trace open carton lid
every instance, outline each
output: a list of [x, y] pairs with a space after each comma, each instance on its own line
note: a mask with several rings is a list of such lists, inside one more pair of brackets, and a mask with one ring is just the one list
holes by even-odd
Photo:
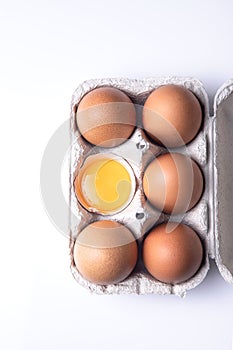
[[214, 248], [214, 254], [217, 265], [221, 274], [226, 281], [233, 284], [233, 79], [228, 81], [220, 87], [215, 96], [214, 103], [214, 110], [212, 134], [212, 149], [213, 155], [212, 159], [213, 165], [210, 177], [212, 179], [213, 191], [213, 229], [215, 241]]

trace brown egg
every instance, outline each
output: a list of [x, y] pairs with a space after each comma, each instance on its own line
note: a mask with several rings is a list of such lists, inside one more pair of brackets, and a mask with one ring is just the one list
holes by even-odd
[[78, 236], [74, 248], [74, 259], [76, 267], [83, 277], [91, 282], [104, 285], [117, 283], [125, 279], [133, 270], [137, 262], [138, 250], [136, 241], [133, 235], [129, 229], [117, 222], [107, 220], [105, 221], [97, 221], [84, 228]]
[[93, 90], [86, 94], [79, 103], [76, 115], [77, 126], [80, 132], [87, 141], [95, 145], [99, 145], [103, 147], [114, 147], [126, 141], [133, 132], [136, 125], [136, 110], [131, 100], [125, 93], [118, 89], [110, 87], [101, 87]]
[[198, 100], [192, 92], [185, 88], [177, 85], [165, 85], [153, 91], [146, 100], [143, 110], [143, 125], [146, 132], [158, 143], [168, 148], [179, 147], [191, 141], [197, 134], [200, 128], [202, 120], [202, 112], [200, 104]]
[[146, 238], [143, 245], [143, 261], [146, 268], [150, 274], [161, 282], [170, 283], [179, 283], [187, 280], [195, 274], [201, 265], [203, 254], [202, 244], [197, 234], [187, 225], [175, 223], [165, 223], [160, 225], [151, 231]]
[[203, 177], [200, 169], [196, 163], [188, 157], [178, 153], [166, 153], [153, 160], [146, 169], [143, 179], [143, 188], [146, 196], [152, 205], [154, 205], [156, 208], [169, 214], [179, 214], [184, 213], [196, 205], [202, 195], [203, 189]]

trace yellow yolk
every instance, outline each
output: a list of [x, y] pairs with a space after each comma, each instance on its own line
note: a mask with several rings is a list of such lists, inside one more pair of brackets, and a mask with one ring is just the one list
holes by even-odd
[[[122, 191], [125, 188], [127, 191], [127, 188], [130, 183], [130, 177], [128, 173], [124, 167], [120, 163], [113, 160], [109, 160], [103, 164], [97, 171], [95, 181], [95, 185], [96, 191], [99, 196], [102, 200], [110, 203], [118, 200], [120, 195], [123, 195], [123, 193], [118, 193], [118, 185], [120, 186], [125, 185], [123, 189], [121, 186]], [[121, 181], [126, 181], [125, 183], [121, 183]]]
[[81, 201], [86, 206], [94, 208], [98, 211], [107, 213], [108, 212], [120, 210], [122, 208], [126, 205], [130, 197], [132, 190], [132, 185], [130, 175], [125, 167], [117, 160], [105, 158], [107, 159], [98, 159], [89, 164], [88, 165], [83, 172], [79, 180], [81, 189]]

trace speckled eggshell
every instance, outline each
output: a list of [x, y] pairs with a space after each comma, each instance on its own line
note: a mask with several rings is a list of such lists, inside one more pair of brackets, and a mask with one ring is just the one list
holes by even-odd
[[136, 241], [133, 235], [129, 229], [117, 222], [108, 220], [97, 221], [85, 227], [77, 237], [74, 248], [74, 259], [76, 267], [83, 277], [93, 283], [105, 285], [119, 282], [125, 279], [133, 270], [137, 261], [138, 253], [138, 249]]
[[76, 117], [77, 126], [81, 134], [86, 140], [92, 144], [104, 147], [114, 147], [126, 141], [130, 136], [134, 130], [136, 125], [136, 110], [131, 100], [125, 93], [118, 89], [110, 87], [100, 87], [89, 92], [83, 97], [78, 106]]

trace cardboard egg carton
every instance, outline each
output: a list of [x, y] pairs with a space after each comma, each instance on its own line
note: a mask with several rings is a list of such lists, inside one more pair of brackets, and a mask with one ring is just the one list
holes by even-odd
[[[214, 116], [210, 116], [208, 96], [201, 82], [197, 79], [186, 77], [156, 77], [158, 78], [135, 79], [101, 79], [89, 80], [81, 84], [74, 93], [72, 98], [70, 132], [71, 138], [70, 161], [70, 242], [71, 270], [78, 283], [93, 292], [100, 294], [151, 294], [175, 294], [183, 297], [188, 290], [197, 286], [203, 281], [209, 269], [209, 258], [215, 259], [220, 272], [226, 281], [233, 283], [233, 224], [233, 187], [232, 183], [233, 165], [231, 154], [233, 143], [233, 86], [233, 80], [223, 85], [216, 94], [214, 104]], [[144, 102], [148, 96], [154, 89], [167, 84], [174, 84], [183, 86], [193, 92], [200, 102], [203, 113], [203, 120], [201, 129], [193, 141], [186, 146], [173, 150], [189, 156], [196, 161], [203, 173], [205, 184], [204, 191], [200, 200], [194, 208], [181, 216], [169, 216], [156, 210], [146, 200], [142, 187], [142, 175], [147, 165], [154, 157], [167, 152], [167, 150], [151, 142], [143, 131], [140, 118]], [[94, 221], [103, 219], [110, 220], [115, 220], [127, 226], [133, 233], [139, 244], [139, 255], [137, 264], [131, 275], [120, 283], [104, 286], [94, 284], [84, 279], [75, 267], [73, 256], [73, 249], [77, 235], [86, 225]], [[204, 257], [200, 268], [194, 276], [185, 282], [177, 284], [169, 284], [158, 281], [147, 272], [142, 264], [141, 251], [142, 242], [145, 235], [151, 228], [169, 219], [187, 224], [196, 231], [202, 241], [204, 249]], [[134, 172], [137, 183], [137, 188], [132, 201], [125, 209], [114, 215], [102, 215], [85, 210], [79, 203], [75, 194], [73, 184], [76, 176], [84, 160], [89, 156], [98, 153], [104, 153], [117, 155], [128, 161]], [[94, 89], [102, 86], [109, 86], [117, 88], [125, 92], [136, 106], [138, 117], [137, 127], [131, 136], [125, 143], [113, 148], [104, 148], [91, 145], [82, 138], [76, 126], [76, 113], [79, 102], [85, 94]]]

